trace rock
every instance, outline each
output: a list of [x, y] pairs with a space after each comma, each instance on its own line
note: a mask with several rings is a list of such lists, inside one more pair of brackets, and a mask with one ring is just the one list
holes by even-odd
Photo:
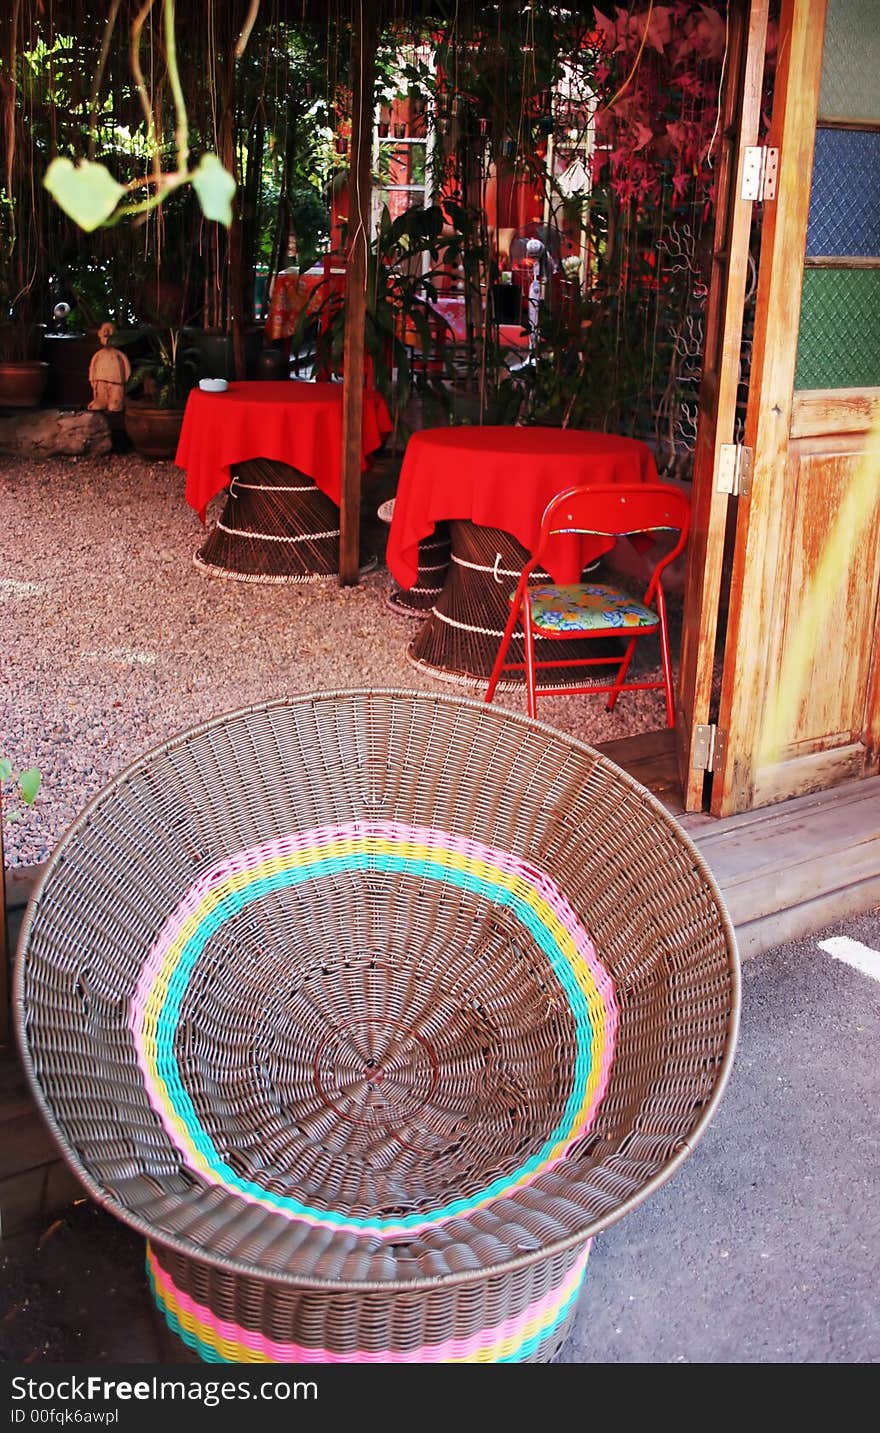
[[111, 452], [112, 438], [106, 415], [99, 411], [65, 411], [54, 409], [42, 409], [0, 417], [0, 452], [20, 454], [30, 456], [91, 456]]

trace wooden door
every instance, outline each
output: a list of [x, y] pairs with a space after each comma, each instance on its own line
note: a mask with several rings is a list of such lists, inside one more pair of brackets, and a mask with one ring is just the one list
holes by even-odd
[[751, 490], [738, 504], [718, 725], [724, 737], [712, 779], [711, 811], [723, 816], [876, 772], [880, 738], [880, 679], [878, 675], [878, 598], [880, 591], [880, 448], [868, 436], [880, 408], [880, 12], [874, 0], [783, 0], [770, 143], [779, 150], [776, 198], [765, 205], [745, 441], [754, 458]]
[[685, 810], [700, 810], [703, 803], [706, 765], [705, 734], [709, 730], [711, 697], [718, 633], [719, 604], [729, 507], [738, 500], [717, 489], [722, 449], [733, 445], [740, 367], [744, 307], [749, 270], [749, 248], [754, 202], [741, 197], [746, 148], [758, 144], [769, 0], [731, 0], [725, 85], [719, 123], [721, 150], [718, 168], [713, 264], [706, 318], [706, 334], [694, 463], [692, 526], [689, 547], [677, 712], [676, 741]]

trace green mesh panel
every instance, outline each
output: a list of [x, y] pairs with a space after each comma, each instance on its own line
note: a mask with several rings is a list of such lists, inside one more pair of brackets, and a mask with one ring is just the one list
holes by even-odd
[[815, 269], [804, 272], [795, 388], [800, 389], [880, 386], [880, 269], [855, 270]]
[[828, 0], [828, 7], [818, 114], [822, 118], [846, 118], [880, 122], [880, 3], [876, 0]]

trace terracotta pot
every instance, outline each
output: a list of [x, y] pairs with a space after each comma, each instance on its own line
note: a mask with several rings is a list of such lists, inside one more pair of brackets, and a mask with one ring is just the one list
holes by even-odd
[[177, 449], [184, 413], [183, 408], [159, 408], [129, 400], [126, 404], [124, 415], [125, 431], [135, 450], [143, 456], [159, 459], [173, 459]]
[[0, 407], [35, 407], [39, 405], [45, 391], [49, 374], [49, 366], [46, 362], [35, 360], [20, 360], [0, 363]]

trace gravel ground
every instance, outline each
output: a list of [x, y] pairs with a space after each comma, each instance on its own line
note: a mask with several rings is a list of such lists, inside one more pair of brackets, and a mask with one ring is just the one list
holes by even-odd
[[[8, 784], [4, 792], [4, 841], [7, 867], [42, 862], [89, 799], [124, 767], [162, 740], [220, 713], [274, 697], [346, 687], [390, 687], [480, 696], [480, 691], [455, 688], [410, 664], [405, 651], [417, 626], [386, 608], [392, 580], [382, 561], [383, 525], [373, 522], [380, 566], [356, 587], [342, 588], [333, 580], [307, 585], [263, 586], [209, 578], [191, 560], [205, 532], [183, 498], [183, 473], [172, 464], [116, 453], [93, 459], [30, 460], [0, 457], [0, 600], [4, 621], [0, 707], [0, 751], [16, 769], [37, 765], [43, 785], [34, 807], [23, 807]], [[592, 744], [665, 725], [661, 692], [627, 694], [610, 715], [599, 697], [547, 698], [539, 707], [540, 718]], [[498, 693], [497, 704], [524, 711], [524, 693]], [[366, 488], [367, 520], [387, 492]], [[223, 508], [220, 496], [208, 512], [209, 525]]]

